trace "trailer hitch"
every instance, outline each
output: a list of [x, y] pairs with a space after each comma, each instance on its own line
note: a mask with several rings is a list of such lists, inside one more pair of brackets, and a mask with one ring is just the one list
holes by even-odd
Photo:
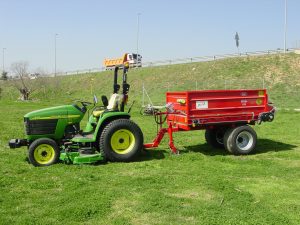
[[260, 114], [258, 120], [258, 124], [261, 124], [263, 122], [272, 122], [274, 120], [275, 114], [274, 116], [274, 111], [269, 112]]

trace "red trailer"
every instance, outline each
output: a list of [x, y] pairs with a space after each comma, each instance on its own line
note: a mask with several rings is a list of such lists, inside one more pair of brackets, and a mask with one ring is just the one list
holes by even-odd
[[[268, 100], [268, 96], [265, 89], [259, 89], [255, 90], [212, 90], [198, 91], [166, 92], [166, 111], [162, 111], [154, 107], [147, 109], [147, 112], [151, 112], [155, 117], [157, 124], [159, 124], [159, 130], [156, 137], [152, 143], [144, 144], [144, 149], [158, 147], [165, 133], [169, 133], [169, 145], [173, 153], [178, 153], [173, 141], [173, 132], [199, 130], [206, 130], [205, 137], [208, 143], [214, 147], [223, 148], [234, 154], [249, 154], [255, 147], [257, 138], [256, 133], [250, 125], [267, 121], [271, 122], [274, 118], [275, 109]], [[165, 121], [167, 125], [166, 129], [162, 126]]]

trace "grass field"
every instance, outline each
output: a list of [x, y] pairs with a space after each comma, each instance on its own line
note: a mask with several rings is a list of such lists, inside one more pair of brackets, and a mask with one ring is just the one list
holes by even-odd
[[[60, 87], [53, 91], [55, 84], [51, 83], [33, 94], [34, 101], [24, 102], [15, 101], [17, 94], [11, 85], [2, 85], [3, 90], [0, 102], [0, 164], [0, 224], [219, 224], [299, 224], [300, 220], [300, 123], [300, 113], [281, 109], [272, 123], [266, 123], [255, 127], [259, 139], [255, 154], [244, 156], [233, 156], [224, 151], [213, 149], [205, 143], [203, 131], [175, 133], [175, 142], [181, 153], [179, 156], [170, 154], [165, 140], [160, 148], [142, 154], [138, 161], [130, 163], [108, 163], [104, 165], [87, 165], [75, 166], [60, 164], [44, 168], [36, 168], [26, 162], [26, 148], [11, 150], [7, 148], [8, 139], [24, 136], [22, 116], [26, 113], [36, 109], [70, 102], [74, 98], [89, 99], [92, 92], [110, 94], [112, 79], [108, 71], [104, 73], [60, 78]], [[138, 102], [133, 112], [133, 119], [142, 128], [146, 141], [150, 141], [155, 135], [156, 129], [153, 118], [139, 116], [139, 109], [142, 81], [149, 89], [154, 102], [164, 102], [164, 92], [168, 89], [193, 89], [196, 80], [202, 80], [209, 84], [207, 88], [224, 88], [224, 76], [230, 77], [232, 87], [247, 85], [246, 81], [250, 78], [262, 73], [269, 88], [272, 98], [280, 108], [299, 108], [299, 56], [289, 55], [285, 56], [258, 57], [247, 59], [233, 59], [208, 63], [196, 63], [138, 70], [129, 73], [129, 80], [132, 85], [130, 97]], [[268, 78], [267, 73], [272, 70], [273, 78]], [[169, 78], [175, 75], [176, 81]], [[256, 81], [253, 87], [261, 83]]]

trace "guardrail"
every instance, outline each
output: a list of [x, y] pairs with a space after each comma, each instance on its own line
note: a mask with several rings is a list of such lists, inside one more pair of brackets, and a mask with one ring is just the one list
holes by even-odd
[[[209, 56], [200, 56], [196, 57], [182, 58], [166, 60], [153, 61], [142, 63], [142, 67], [137, 67], [134, 69], [137, 69], [147, 67], [151, 67], [168, 65], [181, 64], [197, 62], [201, 62], [218, 60], [222, 59], [240, 57], [255, 56], [262, 55], [279, 54], [284, 53], [284, 49], [279, 49], [275, 50], [267, 50], [263, 51], [245, 52], [241, 53], [225, 54], [220, 54]], [[81, 74], [86, 74], [96, 72], [100, 72], [105, 71], [105, 66], [100, 68], [86, 69], [82, 70], [78, 70], [63, 72], [59, 72], [55, 75], [60, 76], [70, 75]], [[293, 52], [298, 49], [294, 48], [290, 48], [286, 50], [288, 51], [286, 52]], [[49, 74], [49, 76], [54, 76], [54, 74]]]

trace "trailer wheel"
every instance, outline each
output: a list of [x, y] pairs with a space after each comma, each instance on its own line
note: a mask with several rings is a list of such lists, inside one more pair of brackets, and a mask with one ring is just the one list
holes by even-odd
[[248, 154], [253, 151], [256, 145], [257, 140], [257, 136], [255, 130], [254, 132], [253, 128], [247, 125], [243, 125], [245, 126], [241, 126], [227, 130], [224, 137], [224, 145], [227, 150], [235, 155], [244, 155]]
[[57, 163], [59, 160], [60, 151], [58, 146], [54, 140], [47, 138], [41, 138], [32, 142], [29, 147], [28, 152], [28, 158], [30, 162], [31, 163], [35, 166], [48, 166]]
[[100, 148], [105, 154], [108, 160], [113, 161], [125, 162], [132, 161], [135, 157], [139, 155], [143, 147], [143, 135], [141, 129], [135, 123], [128, 119], [117, 119], [108, 124], [104, 129], [101, 135], [100, 140]]
[[213, 129], [207, 129], [205, 132], [205, 136], [206, 142], [210, 145], [215, 148], [225, 148], [224, 145], [224, 136], [227, 129], [226, 127], [219, 127], [221, 128]]

